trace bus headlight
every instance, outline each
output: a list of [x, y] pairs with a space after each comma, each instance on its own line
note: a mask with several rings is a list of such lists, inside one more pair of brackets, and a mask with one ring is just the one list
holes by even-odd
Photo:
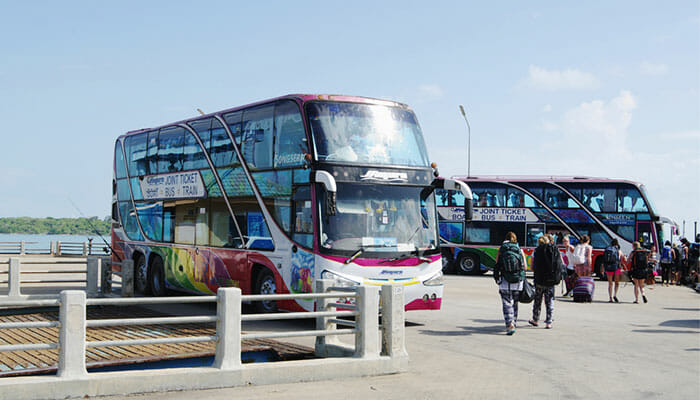
[[333, 286], [342, 287], [355, 287], [359, 285], [359, 283], [346, 278], [340, 276], [330, 271], [324, 270], [321, 275], [321, 279], [327, 279], [333, 281]]
[[428, 286], [437, 286], [444, 285], [444, 279], [442, 271], [440, 270], [434, 275], [422, 283], [425, 285]]

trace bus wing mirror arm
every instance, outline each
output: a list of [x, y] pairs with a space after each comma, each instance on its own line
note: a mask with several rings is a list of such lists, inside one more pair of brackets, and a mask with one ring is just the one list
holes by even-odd
[[471, 190], [467, 184], [461, 181], [457, 180], [449, 179], [444, 179], [444, 189], [449, 190], [459, 190], [463, 195], [465, 199], [465, 205], [464, 209], [465, 215], [465, 221], [471, 221], [473, 218], [473, 207], [472, 194]]
[[334, 178], [329, 172], [325, 171], [315, 171], [314, 181], [323, 185], [326, 191], [327, 196], [326, 200], [327, 210], [327, 215], [336, 215], [337, 210], [336, 203], [336, 195], [337, 189], [336, 182]]

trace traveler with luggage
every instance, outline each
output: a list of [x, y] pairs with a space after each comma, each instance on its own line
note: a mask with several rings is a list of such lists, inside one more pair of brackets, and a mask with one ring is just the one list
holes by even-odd
[[[616, 296], [619, 288], [619, 282], [622, 272], [620, 266], [624, 261], [624, 256], [621, 250], [617, 239], [613, 239], [608, 247], [604, 250], [603, 257], [603, 264], [608, 282], [609, 303], [616, 302], [620, 302]], [[613, 290], [613, 281], [614, 283], [614, 293]]]
[[506, 328], [507, 335], [511, 335], [515, 333], [518, 313], [518, 300], [523, 287], [523, 282], [525, 278], [525, 259], [524, 254], [518, 245], [517, 236], [512, 232], [508, 232], [503, 243], [498, 252], [497, 259], [494, 269], [494, 278], [499, 287], [499, 291], [502, 301], [502, 307]]
[[675, 260], [673, 251], [671, 245], [670, 241], [666, 241], [663, 248], [661, 250], [660, 264], [661, 268], [662, 281], [662, 285], [669, 286], [671, 269]]
[[538, 247], [534, 250], [533, 266], [535, 286], [536, 290], [533, 304], [532, 319], [528, 320], [529, 324], [535, 327], [539, 325], [539, 321], [542, 299], [544, 295], [546, 309], [545, 328], [550, 329], [552, 327], [554, 288], [561, 280], [561, 273], [563, 264], [559, 250], [553, 242], [553, 238], [549, 235], [543, 236], [538, 239]]
[[573, 256], [574, 246], [570, 244], [570, 238], [568, 234], [563, 237], [562, 243], [564, 251], [563, 260], [566, 267], [567, 274], [565, 279], [566, 291], [565, 296], [570, 295], [575, 285], [576, 279], [575, 272], [573, 264]]
[[634, 303], [637, 304], [640, 292], [644, 303], [647, 303], [647, 299], [644, 293], [644, 286], [646, 278], [650, 275], [649, 262], [649, 250], [642, 248], [640, 242], [634, 242], [633, 249], [628, 258], [630, 266], [630, 271], [634, 284], [634, 292], [635, 298]]
[[579, 277], [592, 275], [592, 247], [590, 244], [590, 239], [588, 235], [582, 235], [580, 242], [574, 249], [573, 256], [574, 270]]

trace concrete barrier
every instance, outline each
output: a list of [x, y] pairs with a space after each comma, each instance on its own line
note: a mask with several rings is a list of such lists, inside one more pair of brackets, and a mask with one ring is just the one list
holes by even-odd
[[[63, 291], [59, 302], [59, 363], [57, 375], [0, 378], [0, 398], [8, 400], [17, 399], [73, 398], [81, 397], [231, 387], [255, 384], [282, 383], [398, 373], [407, 369], [408, 357], [405, 351], [403, 335], [403, 286], [382, 286], [382, 326], [378, 326], [379, 304], [379, 288], [360, 286], [354, 292], [334, 290], [327, 281], [319, 281], [316, 287], [325, 289], [317, 293], [270, 295], [242, 295], [239, 288], [220, 288], [216, 297], [138, 298], [86, 299], [84, 291]], [[86, 305], [111, 305], [144, 303], [202, 301], [217, 301], [217, 317], [205, 317], [217, 323], [216, 337], [189, 338], [195, 340], [217, 340], [215, 361], [210, 367], [89, 373], [85, 370], [85, 347], [115, 346], [130, 344], [139, 344], [139, 340], [108, 342], [85, 342], [86, 329], [92, 326], [129, 325], [130, 319], [110, 320], [86, 320]], [[317, 319], [316, 331], [285, 332], [273, 334], [265, 333], [266, 337], [318, 336], [326, 339], [341, 334], [355, 334], [355, 348], [339, 352], [325, 347], [341, 345], [317, 339], [317, 353], [337, 356], [319, 359], [248, 364], [241, 364], [241, 340], [255, 335], [241, 335], [241, 301], [282, 300], [298, 298], [316, 298], [324, 307], [308, 313], [259, 314], [245, 315], [246, 320], [288, 319], [292, 317]], [[355, 328], [338, 330], [331, 327], [342, 321], [335, 319], [342, 316], [355, 316]], [[172, 318], [155, 318], [152, 322], [132, 318], [133, 324], [172, 322]], [[30, 328], [31, 323], [0, 324], [0, 329]], [[142, 339], [150, 344], [172, 342], [173, 338]], [[350, 310], [352, 305], [338, 302], [339, 298], [354, 298], [355, 311]], [[178, 317], [180, 322], [201, 321], [203, 317]], [[0, 351], [14, 351], [16, 346], [0, 347]]]

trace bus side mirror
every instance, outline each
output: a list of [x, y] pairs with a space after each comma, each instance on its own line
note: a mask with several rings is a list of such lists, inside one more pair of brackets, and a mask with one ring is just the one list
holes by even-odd
[[459, 190], [463, 195], [465, 199], [465, 205], [464, 209], [465, 217], [465, 221], [471, 221], [473, 218], [473, 205], [472, 194], [471, 190], [467, 184], [461, 181], [457, 180], [449, 179], [445, 179], [443, 184], [443, 188], [447, 190]]
[[323, 185], [326, 191], [327, 197], [326, 201], [327, 209], [326, 211], [327, 215], [336, 215], [337, 211], [336, 202], [336, 194], [337, 190], [336, 183], [334, 178], [331, 174], [326, 171], [315, 171], [315, 177], [314, 175], [315, 182]]

